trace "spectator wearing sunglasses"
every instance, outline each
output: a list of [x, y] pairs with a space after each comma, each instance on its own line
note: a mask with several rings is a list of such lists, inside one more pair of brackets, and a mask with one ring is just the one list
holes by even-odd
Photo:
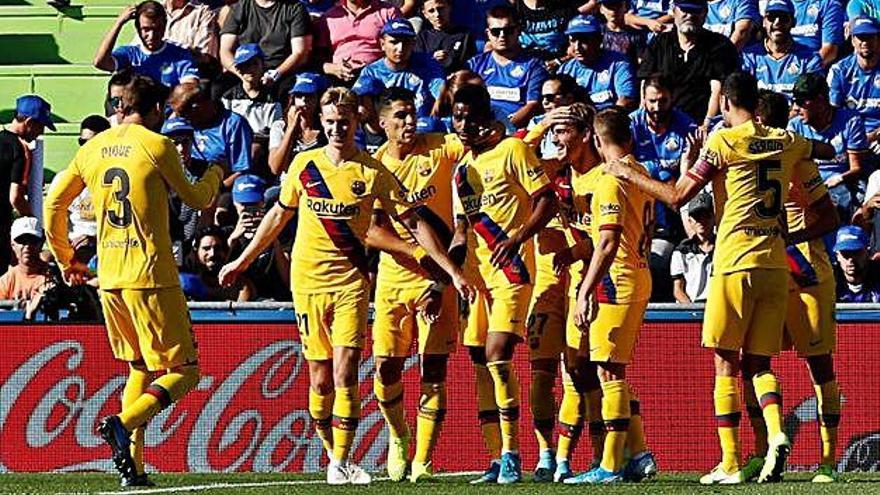
[[835, 108], [829, 101], [828, 85], [821, 74], [813, 73], [800, 76], [793, 88], [793, 99], [800, 113], [789, 121], [788, 129], [813, 140], [830, 144], [835, 150], [835, 158], [828, 160], [816, 160], [820, 173], [828, 189], [833, 202], [838, 208], [841, 218], [849, 219], [858, 205], [855, 193], [860, 187], [869, 151], [864, 122], [857, 112], [848, 108]]
[[[524, 139], [527, 143], [534, 143], [538, 145], [536, 152], [541, 159], [554, 159], [557, 155], [557, 149], [552, 132], [540, 125], [548, 113], [557, 108], [568, 106], [578, 101], [587, 101], [586, 96], [571, 76], [563, 74], [557, 74], [548, 78], [542, 86], [541, 97], [541, 102], [543, 113], [534, 117], [528, 125], [528, 133]], [[540, 137], [540, 141], [536, 142]]]
[[499, 5], [489, 10], [487, 14], [487, 32], [492, 49], [474, 57], [467, 62], [468, 68], [476, 73], [484, 80], [491, 98], [491, 105], [496, 119], [502, 122], [510, 133], [526, 127], [531, 117], [537, 113], [540, 108], [541, 85], [549, 76], [541, 60], [524, 51], [519, 41], [520, 27], [516, 12], [511, 6]]
[[603, 49], [603, 27], [601, 21], [593, 15], [579, 15], [571, 20], [566, 31], [574, 58], [561, 65], [557, 73], [571, 75], [580, 86], [586, 89], [598, 111], [615, 105], [631, 110], [635, 108], [638, 100], [638, 88], [632, 67], [624, 55]]
[[[74, 255], [76, 259], [84, 264], [88, 264], [97, 251], [96, 237], [97, 233], [97, 226], [94, 208], [91, 196], [87, 188], [80, 193], [68, 207], [68, 214], [70, 229], [70, 237], [71, 243], [74, 248]], [[80, 148], [98, 134], [110, 128], [110, 122], [105, 118], [99, 115], [92, 115], [85, 118], [80, 125], [80, 133], [78, 140]], [[52, 183], [54, 186], [64, 172], [62, 171], [54, 177]]]
[[795, 22], [794, 7], [791, 0], [770, 0], [766, 5], [763, 20], [763, 27], [766, 34], [763, 43], [750, 46], [743, 54], [743, 70], [754, 75], [760, 88], [784, 94], [791, 103], [794, 84], [801, 74], [824, 71], [821, 58], [808, 47], [795, 41], [791, 34]]

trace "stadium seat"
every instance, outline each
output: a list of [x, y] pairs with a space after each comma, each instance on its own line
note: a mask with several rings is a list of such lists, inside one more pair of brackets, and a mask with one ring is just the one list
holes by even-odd
[[[25, 63], [80, 64], [90, 64], [100, 41], [119, 13], [121, 7], [110, 5], [92, 5], [91, 3], [87, 6], [75, 6], [59, 11], [46, 5], [38, 6], [0, 6], [0, 48], [0, 65], [9, 65]], [[119, 43], [126, 43], [133, 39], [134, 33], [133, 26], [129, 23], [120, 35]]]

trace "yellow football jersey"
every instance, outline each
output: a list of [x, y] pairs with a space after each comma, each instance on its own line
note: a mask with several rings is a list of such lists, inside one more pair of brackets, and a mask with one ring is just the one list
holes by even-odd
[[[560, 209], [567, 212], [566, 216], [568, 227], [566, 231], [569, 243], [572, 246], [578, 243], [585, 242], [593, 243], [590, 238], [591, 224], [591, 202], [598, 179], [601, 175], [600, 167], [595, 167], [581, 175], [572, 169], [571, 187], [569, 196], [560, 195]], [[579, 261], [569, 266], [569, 274], [571, 282], [569, 286], [569, 296], [575, 299], [586, 271], [587, 263], [583, 261]]]
[[556, 254], [570, 245], [564, 228], [568, 224], [566, 216], [569, 212], [564, 207], [564, 198], [571, 199], [571, 180], [570, 167], [562, 166], [555, 160], [542, 160], [541, 164], [547, 177], [556, 193], [559, 206], [559, 210], [548, 223], [534, 238], [536, 262], [536, 268], [535, 283], [537, 287], [551, 287], [563, 282], [567, 282], [567, 277], [563, 277], [556, 274], [553, 268], [553, 260]]
[[[796, 245], [787, 247], [788, 263], [793, 279], [802, 287], [817, 285], [833, 279], [833, 270], [828, 253], [822, 237]], [[790, 232], [797, 231], [806, 228], [806, 209], [809, 205], [808, 197], [804, 193], [803, 184], [797, 182], [791, 183], [790, 200], [786, 205], [787, 224]]]
[[531, 197], [550, 185], [549, 181], [533, 151], [518, 138], [506, 138], [492, 149], [475, 157], [471, 152], [467, 153], [458, 166], [455, 179], [459, 201], [455, 205], [456, 211], [464, 214], [477, 235], [476, 254], [483, 280], [489, 288], [519, 284], [534, 284], [534, 247], [532, 242], [523, 243], [520, 254], [503, 268], [497, 269], [490, 264], [490, 257], [494, 246], [514, 233], [522, 226], [531, 214]]
[[[650, 253], [654, 219], [654, 203], [653, 198], [633, 185], [624, 182], [611, 175], [603, 173], [599, 167], [595, 182], [590, 207], [591, 213], [590, 236], [595, 247], [603, 230], [616, 230], [621, 232], [620, 243], [613, 262], [608, 272], [598, 284], [596, 295], [599, 302], [615, 304], [646, 300], [650, 298], [652, 281], [648, 263]], [[644, 167], [629, 156], [634, 169], [646, 174]]]
[[[456, 164], [464, 152], [462, 142], [453, 134], [426, 134], [417, 136], [415, 147], [402, 162], [386, 154], [387, 144], [383, 145], [374, 155], [396, 178], [407, 192], [407, 200], [424, 221], [431, 225], [444, 245], [448, 246], [452, 238], [453, 222], [452, 178]], [[390, 253], [382, 252], [380, 256], [378, 279], [393, 286], [402, 287], [408, 284], [426, 281], [426, 274], [415, 265], [399, 262]], [[404, 240], [414, 244], [416, 243], [410, 231], [399, 222], [393, 222], [397, 234]]]
[[[723, 274], [754, 268], [788, 269], [783, 236], [785, 232], [784, 206], [788, 199], [789, 189], [788, 184], [794, 180], [801, 181], [809, 203], [827, 193], [814, 162], [810, 158], [812, 146], [808, 140], [791, 132], [767, 127], [750, 121], [737, 126], [716, 131], [709, 137], [702, 159], [719, 170], [712, 179], [717, 216], [720, 220], [712, 269]], [[697, 168], [688, 172], [699, 178]]]
[[319, 293], [363, 289], [368, 274], [367, 257], [363, 241], [370, 224], [374, 202], [379, 201], [384, 209], [394, 216], [404, 212], [405, 192], [386, 168], [366, 152], [361, 151], [349, 160], [335, 165], [328, 159], [323, 147], [299, 153], [294, 159], [282, 184], [279, 201], [283, 208], [298, 210], [297, 233], [292, 250], [291, 279], [294, 290], [300, 293]]
[[91, 194], [97, 221], [98, 278], [102, 289], [142, 289], [180, 286], [170, 237], [168, 198], [172, 189], [184, 203], [197, 208], [205, 208], [217, 192], [224, 173], [218, 166], [211, 167], [196, 184], [191, 184], [185, 177], [179, 154], [170, 140], [139, 125], [124, 124], [99, 134], [80, 149], [69, 166], [49, 191], [44, 207], [48, 242], [61, 267], [69, 265], [73, 257], [73, 250], [67, 240], [67, 207], [86, 186]]

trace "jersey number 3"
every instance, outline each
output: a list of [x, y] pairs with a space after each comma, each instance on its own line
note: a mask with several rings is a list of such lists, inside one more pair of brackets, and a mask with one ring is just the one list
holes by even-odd
[[[782, 169], [781, 162], [773, 160], [763, 160], [758, 163], [757, 192], [763, 199], [755, 205], [755, 212], [759, 218], [774, 218], [779, 216], [781, 212], [782, 200], [782, 184], [778, 179], [770, 178], [771, 172], [777, 172]], [[769, 205], [766, 197], [769, 190], [770, 194], [770, 200]]]
[[132, 206], [128, 196], [130, 192], [130, 180], [126, 171], [120, 168], [113, 167], [106, 170], [103, 179], [103, 186], [112, 188], [118, 182], [118, 187], [113, 194], [115, 200], [119, 205], [118, 210], [109, 209], [107, 212], [107, 217], [110, 224], [115, 227], [122, 228], [127, 228], [132, 222]]

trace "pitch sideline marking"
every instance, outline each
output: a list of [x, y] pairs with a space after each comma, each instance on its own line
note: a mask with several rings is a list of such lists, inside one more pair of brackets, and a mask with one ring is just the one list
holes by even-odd
[[[221, 483], [214, 483], [202, 485], [185, 485], [172, 487], [145, 489], [134, 491], [128, 490], [97, 492], [97, 495], [142, 494], [146, 495], [153, 494], [180, 492], [191, 492], [230, 488], [253, 488], [273, 486], [287, 486], [310, 485], [325, 484], [325, 480], [290, 480], [286, 481], [274, 481], [231, 483], [227, 482]], [[434, 477], [451, 477], [473, 475], [482, 473], [479, 471], [467, 471], [463, 472], [456, 472], [438, 473]], [[376, 478], [372, 481], [389, 481], [387, 477]]]

